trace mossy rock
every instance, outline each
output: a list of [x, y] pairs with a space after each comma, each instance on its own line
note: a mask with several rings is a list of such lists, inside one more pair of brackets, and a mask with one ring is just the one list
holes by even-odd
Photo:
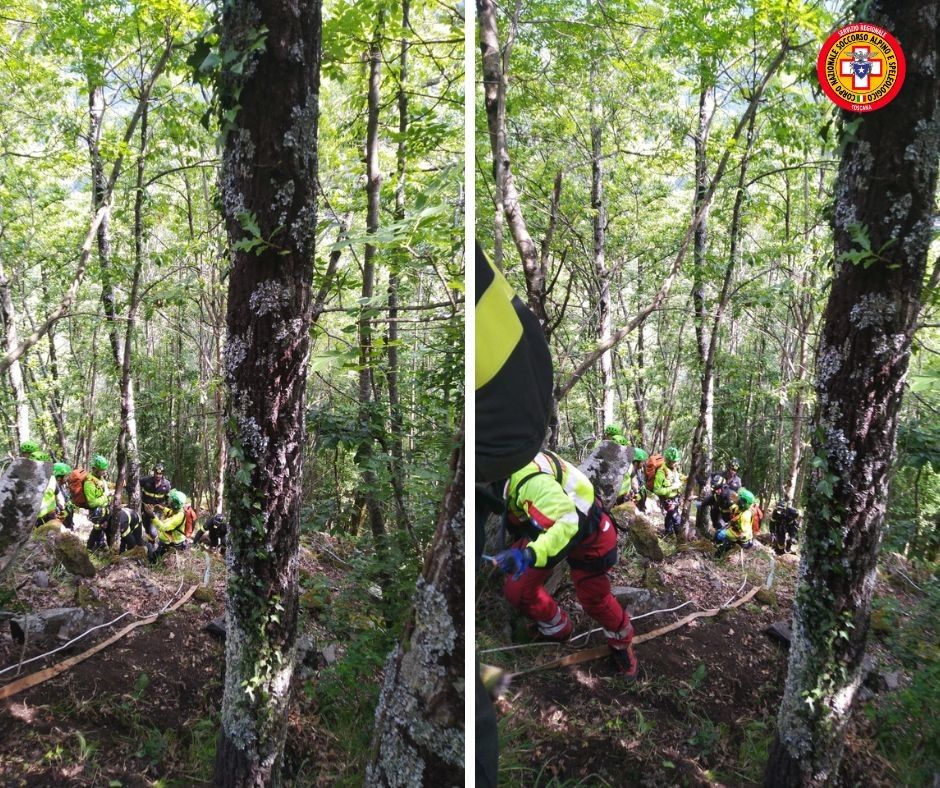
[[79, 607], [86, 609], [96, 607], [102, 604], [90, 587], [86, 585], [78, 585], [75, 590], [74, 598], [74, 604]]
[[62, 524], [57, 520], [53, 520], [34, 529], [31, 536], [31, 540], [47, 544], [51, 543], [62, 531]]
[[148, 553], [146, 547], [141, 545], [130, 549], [120, 554], [115, 555], [112, 559], [112, 564], [125, 563], [135, 561], [142, 564], [148, 564]]
[[664, 560], [664, 555], [656, 531], [650, 522], [637, 514], [628, 525], [628, 534], [638, 554], [655, 562], [660, 562]]
[[644, 571], [643, 576], [639, 584], [642, 587], [651, 590], [661, 591], [665, 589], [659, 578], [659, 574], [654, 566], [650, 565], [645, 568]]
[[54, 554], [56, 561], [62, 565], [69, 573], [85, 577], [94, 577], [97, 572], [89, 557], [87, 550], [78, 537], [70, 532], [61, 533], [56, 539], [54, 547]]
[[328, 600], [322, 589], [318, 588], [311, 588], [301, 595], [299, 599], [299, 604], [305, 609], [317, 613], [322, 612], [325, 608]]
[[887, 610], [883, 609], [877, 609], [872, 611], [871, 616], [871, 626], [872, 630], [879, 634], [886, 635], [895, 632], [896, 628], [896, 622], [894, 614]]
[[217, 596], [215, 590], [206, 586], [199, 586], [193, 594], [192, 599], [200, 603], [211, 603], [216, 601]]
[[771, 606], [772, 608], [777, 609], [778, 603], [776, 592], [771, 589], [761, 587], [757, 592], [754, 597], [756, 601], [763, 605]]

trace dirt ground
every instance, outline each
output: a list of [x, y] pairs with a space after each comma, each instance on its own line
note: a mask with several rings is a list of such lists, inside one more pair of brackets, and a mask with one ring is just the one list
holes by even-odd
[[[151, 567], [146, 562], [94, 557], [99, 574], [89, 579], [74, 577], [55, 564], [43, 546], [28, 542], [12, 575], [17, 596], [0, 606], [6, 610], [25, 611], [77, 605], [101, 612], [106, 622], [125, 612], [131, 613], [112, 626], [102, 628], [50, 658], [0, 674], [0, 685], [85, 651], [135, 620], [160, 611], [180, 598], [192, 584], [198, 587], [193, 597], [178, 610], [137, 629], [110, 646], [55, 678], [0, 702], [0, 786], [124, 786], [130, 788], [209, 785], [219, 722], [224, 670], [224, 642], [204, 630], [208, 622], [224, 615], [225, 560], [217, 553], [193, 548]], [[316, 709], [301, 686], [317, 670], [299, 669], [285, 756], [287, 774], [300, 773], [313, 756], [320, 775], [334, 775], [343, 771], [334, 744], [317, 723]], [[13, 640], [7, 620], [0, 623], [0, 670], [63, 644], [54, 636], [21, 645]], [[321, 564], [316, 552], [303, 548], [300, 572], [336, 584], [342, 574], [329, 564]], [[302, 615], [301, 629], [318, 643], [323, 640], [314, 616]], [[36, 586], [35, 572], [48, 574], [48, 588]], [[332, 780], [307, 777], [303, 784], [328, 784]], [[83, 538], [87, 527], [78, 526]]]
[[[531, 673], [514, 680], [496, 704], [500, 734], [500, 780], [506, 785], [743, 786], [760, 784], [787, 670], [787, 646], [763, 633], [772, 622], [790, 622], [798, 556], [776, 557], [763, 545], [716, 560], [707, 543], [681, 548], [663, 543], [666, 559], [655, 565], [641, 559], [621, 535], [622, 557], [612, 576], [612, 585], [647, 588], [654, 597], [643, 609], [665, 609], [691, 600], [692, 604], [676, 612], [648, 616], [634, 622], [637, 633], [650, 632], [695, 611], [723, 605], [756, 583], [765, 584], [773, 562], [774, 588], [739, 608], [697, 621], [635, 647], [641, 670], [635, 684], [624, 683], [607, 659]], [[477, 610], [479, 659], [512, 672], [530, 668], [585, 647], [584, 637], [571, 646], [531, 643], [522, 620], [500, 598], [499, 578], [486, 569], [478, 585]], [[873, 731], [867, 729], [866, 715], [856, 713], [848, 737], [842, 772], [847, 785], [895, 785], [890, 766], [874, 753]], [[576, 635], [598, 626], [582, 612], [567, 574], [554, 596], [572, 617]], [[505, 648], [513, 636], [518, 649], [490, 651]], [[868, 650], [883, 657], [877, 641]], [[604, 642], [593, 635], [591, 646]]]

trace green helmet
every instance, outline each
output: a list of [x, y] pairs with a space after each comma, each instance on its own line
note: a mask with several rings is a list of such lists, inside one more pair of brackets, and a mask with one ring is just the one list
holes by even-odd
[[109, 463], [107, 459], [103, 456], [99, 454], [94, 457], [91, 464], [94, 470], [105, 470], [109, 467]]
[[29, 439], [24, 441], [20, 444], [20, 451], [21, 455], [30, 456], [35, 452], [37, 452], [40, 448], [39, 444], [33, 440]]
[[61, 462], [55, 462], [53, 469], [53, 475], [58, 477], [67, 475], [71, 472], [71, 468], [68, 464]]
[[173, 509], [181, 509], [186, 503], [186, 496], [180, 490], [172, 489], [168, 495], [168, 501]]
[[615, 424], [608, 424], [605, 428], [604, 432], [606, 436], [622, 435], [622, 429], [619, 425]]
[[755, 502], [755, 497], [753, 493], [745, 488], [741, 487], [738, 491], [737, 496], [739, 505], [743, 505], [743, 507], [751, 507]]
[[680, 458], [680, 454], [679, 450], [675, 447], [668, 447], [664, 453], [664, 459], [673, 462], [677, 462]]
[[648, 453], [641, 448], [635, 448], [633, 460], [643, 462], [648, 459]]
[[30, 455], [30, 459], [39, 462], [48, 462], [52, 459], [50, 455], [44, 451], [40, 450], [35, 450]]
[[628, 444], [627, 439], [623, 435], [620, 434], [611, 436], [610, 440], [615, 443], [621, 446], [627, 446]]

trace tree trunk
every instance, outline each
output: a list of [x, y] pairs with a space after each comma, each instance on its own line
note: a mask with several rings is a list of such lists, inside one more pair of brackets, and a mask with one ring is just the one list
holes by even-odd
[[[690, 467], [683, 502], [683, 510], [687, 514], [694, 483], [702, 490], [707, 482], [707, 474], [712, 468], [714, 460], [713, 449], [715, 366], [718, 338], [723, 317], [731, 298], [731, 285], [741, 254], [740, 249], [741, 217], [749, 158], [754, 142], [755, 113], [751, 117], [748, 125], [745, 145], [740, 164], [730, 227], [729, 256], [725, 270], [721, 289], [712, 320], [704, 354], [701, 358], [702, 364], [700, 381], [701, 385], [698, 422], [693, 436]], [[702, 534], [707, 533], [707, 526], [703, 513], [696, 525]], [[704, 327], [698, 339], [704, 339]], [[696, 325], [698, 331], [698, 314]]]
[[[845, 146], [835, 191], [835, 274], [824, 318], [816, 370], [817, 408], [813, 444], [815, 459], [808, 502], [787, 681], [765, 779], [767, 786], [827, 785], [837, 782], [846, 725], [862, 675], [862, 664], [870, 622], [870, 610], [901, 401], [925, 274], [940, 151], [940, 84], [937, 48], [938, 18], [932, 0], [887, 3], [877, 0], [867, 5], [866, 20], [889, 28], [904, 45], [908, 71], [904, 86], [888, 110], [850, 117], [859, 125], [842, 139]], [[870, 243], [870, 256], [854, 265], [845, 253], [865, 251], [855, 239], [862, 233]]]
[[[493, 161], [494, 180], [497, 185], [497, 201], [502, 200], [502, 209], [523, 265], [526, 282], [528, 305], [538, 318], [544, 330], [548, 323], [544, 302], [545, 282], [537, 250], [523, 218], [519, 194], [511, 168], [505, 120], [505, 98], [506, 88], [505, 73], [510, 48], [508, 44], [501, 61], [501, 50], [498, 37], [496, 4], [491, 0], [477, 0], [477, 9], [481, 48], [485, 106]], [[500, 213], [500, 205], [496, 204], [496, 213]]]
[[454, 455], [455, 477], [446, 492], [435, 535], [418, 582], [411, 616], [400, 643], [389, 657], [377, 710], [371, 757], [365, 776], [366, 786], [448, 786], [464, 784], [464, 712], [465, 698], [464, 643], [464, 559], [465, 545], [463, 448]]
[[[89, 124], [88, 143], [92, 175], [92, 209], [95, 213], [107, 203], [110, 197], [100, 150], [100, 144], [105, 106], [103, 86], [89, 83]], [[99, 262], [102, 278], [102, 303], [108, 327], [108, 335], [116, 367], [119, 373], [122, 366], [122, 349], [115, 319], [115, 294], [112, 280], [111, 265], [110, 212], [106, 212], [98, 226], [96, 236]]]
[[[14, 400], [16, 416], [15, 423], [15, 442], [18, 455], [19, 444], [30, 437], [30, 424], [28, 403], [22, 367], [17, 359], [9, 365], [8, 375]], [[9, 279], [5, 273], [2, 262], [0, 262], [0, 322], [4, 330], [4, 352], [9, 353], [19, 344], [15, 313]]]
[[121, 506], [121, 492], [126, 489], [129, 493], [128, 503], [131, 508], [139, 510], [141, 502], [139, 479], [140, 464], [138, 450], [134, 381], [132, 373], [132, 351], [140, 293], [140, 284], [144, 259], [143, 238], [143, 205], [145, 162], [148, 128], [148, 104], [145, 104], [141, 116], [134, 209], [134, 235], [135, 265], [129, 298], [120, 373], [120, 402], [121, 406], [120, 429], [117, 445], [117, 460], [118, 476], [116, 480], [112, 519], [116, 518]]
[[[363, 436], [355, 458], [362, 469], [362, 489], [357, 497], [354, 513], [365, 511], [373, 534], [379, 547], [384, 537], [385, 529], [380, 503], [375, 495], [378, 484], [377, 476], [371, 465], [373, 458], [377, 415], [373, 407], [372, 375], [374, 360], [372, 354], [372, 330], [370, 312], [374, 290], [376, 245], [366, 242], [364, 252], [363, 277], [361, 293], [362, 303], [359, 321], [359, 421]], [[369, 50], [369, 69], [366, 154], [367, 232], [371, 236], [379, 230], [381, 174], [379, 166], [379, 144], [378, 135], [382, 55], [382, 30], [384, 22], [384, 11], [380, 11], [374, 35]]]
[[[593, 62], [591, 70], [591, 151], [592, 181], [591, 202], [593, 225], [593, 259], [598, 288], [598, 340], [603, 345], [609, 340], [611, 331], [611, 307], [610, 284], [611, 273], [605, 261], [605, 239], [607, 219], [603, 188], [602, 132], [604, 123], [603, 110], [597, 79], [597, 65]], [[614, 422], [612, 351], [608, 349], [600, 358], [602, 392], [600, 420], [603, 426]]]
[[[403, 444], [404, 421], [400, 398], [398, 344], [399, 340], [398, 317], [400, 272], [407, 259], [407, 252], [402, 250], [392, 264], [389, 274], [388, 293], [387, 368], [390, 426], [390, 474], [396, 501], [396, 519], [399, 530], [412, 531], [408, 515], [403, 479], [405, 474]], [[405, 87], [408, 71], [407, 57], [409, 48], [409, 39], [404, 34], [400, 42], [398, 103], [399, 119], [398, 131], [399, 137], [396, 160], [397, 164], [394, 217], [400, 223], [405, 217], [405, 191], [407, 155], [408, 107], [408, 94]], [[402, 28], [406, 33], [409, 29], [410, 1], [402, 0]]]
[[239, 54], [223, 67], [219, 82], [221, 110], [233, 119], [223, 122], [224, 143], [220, 195], [232, 257], [228, 292], [225, 378], [228, 390], [229, 460], [226, 486], [229, 517], [225, 681], [214, 785], [264, 787], [279, 783], [296, 648], [300, 498], [305, 438], [304, 420], [316, 213], [317, 137], [321, 17], [320, 1], [231, 0], [222, 12], [220, 50]]

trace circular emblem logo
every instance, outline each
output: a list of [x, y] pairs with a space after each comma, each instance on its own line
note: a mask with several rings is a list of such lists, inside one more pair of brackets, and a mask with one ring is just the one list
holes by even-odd
[[904, 81], [906, 64], [899, 42], [886, 30], [873, 24], [858, 22], [839, 29], [832, 33], [823, 46], [817, 60], [817, 74], [823, 90], [832, 101], [844, 109], [858, 113], [874, 111], [886, 105], [896, 97]]

